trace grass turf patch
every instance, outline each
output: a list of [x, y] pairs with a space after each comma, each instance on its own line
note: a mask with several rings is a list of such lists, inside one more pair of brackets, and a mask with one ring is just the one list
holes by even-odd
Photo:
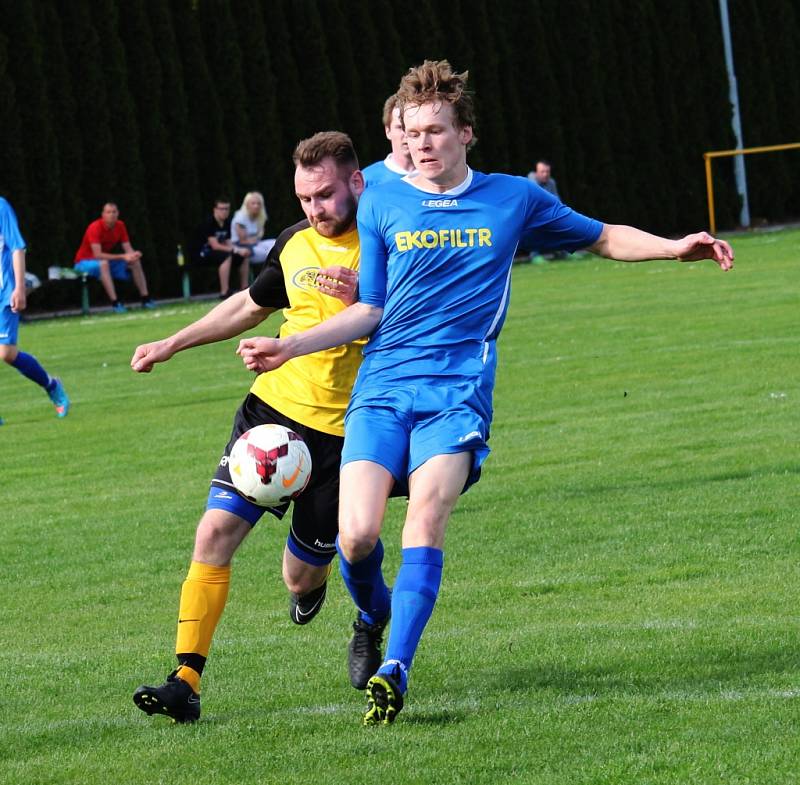
[[[393, 728], [361, 728], [362, 697], [346, 682], [346, 651], [353, 606], [335, 577], [324, 611], [308, 628], [291, 625], [279, 567], [287, 526], [265, 518], [235, 557], [230, 600], [215, 639], [204, 682], [202, 721], [181, 727], [136, 711], [130, 695], [139, 683], [159, 683], [172, 667], [177, 601], [209, 480], [251, 378], [234, 355], [235, 340], [186, 352], [144, 377], [127, 367], [134, 346], [172, 332], [207, 311], [208, 305], [171, 306], [149, 313], [56, 320], [23, 325], [19, 344], [62, 378], [74, 404], [68, 418], [57, 421], [45, 394], [7, 368], [2, 381], [3, 594], [0, 600], [0, 781], [23, 783], [191, 782], [220, 783], [390, 780], [397, 783], [618, 783], [791, 782], [796, 778], [799, 683], [796, 640], [798, 420], [796, 262], [800, 233], [786, 232], [738, 239], [736, 271], [722, 275], [712, 265], [618, 264], [591, 258], [514, 269], [511, 307], [500, 348], [491, 455], [480, 483], [463, 497], [450, 522], [443, 589], [414, 666], [407, 706]], [[391, 503], [385, 531], [387, 574], [396, 572], [404, 502]], [[276, 317], [253, 333], [275, 334]]]

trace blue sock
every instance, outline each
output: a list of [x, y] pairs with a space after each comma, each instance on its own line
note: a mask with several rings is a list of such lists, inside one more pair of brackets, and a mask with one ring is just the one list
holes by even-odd
[[392, 593], [392, 622], [384, 662], [378, 672], [391, 673], [397, 668], [400, 675], [400, 689], [405, 692], [407, 684], [407, 675], [410, 668], [423, 631], [432, 613], [439, 591], [443, 566], [443, 553], [440, 549], [428, 547], [403, 548], [401, 565]]
[[34, 356], [20, 351], [15, 360], [10, 364], [25, 376], [42, 387], [49, 392], [50, 389], [54, 382]]
[[354, 563], [347, 561], [340, 549], [337, 535], [336, 546], [340, 556], [340, 570], [346, 586], [360, 612], [361, 617], [367, 624], [375, 624], [388, 618], [391, 606], [390, 594], [384, 581], [381, 568], [384, 551], [380, 538], [373, 550], [366, 558]]

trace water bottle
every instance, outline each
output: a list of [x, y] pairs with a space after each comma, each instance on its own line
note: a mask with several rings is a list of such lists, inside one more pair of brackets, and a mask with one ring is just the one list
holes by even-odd
[[182, 268], [185, 264], [185, 259], [181, 244], [178, 244], [177, 249], [177, 253], [176, 257], [177, 265]]

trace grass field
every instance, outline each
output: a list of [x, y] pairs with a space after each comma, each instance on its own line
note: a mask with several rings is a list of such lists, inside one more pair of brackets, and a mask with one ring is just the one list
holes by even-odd
[[[60, 422], [42, 393], [9, 369], [0, 369], [0, 469], [2, 501], [0, 668], [0, 782], [5, 783], [496, 783], [795, 783], [800, 777], [800, 699], [798, 481], [800, 475], [798, 349], [800, 232], [784, 232], [737, 239], [737, 269], [723, 275], [712, 265], [622, 265], [592, 258], [514, 269], [512, 303], [502, 339], [491, 455], [482, 482], [464, 497], [451, 520], [442, 593], [416, 660], [406, 709], [392, 728], [361, 728], [362, 697], [346, 681], [346, 650], [353, 607], [336, 577], [324, 612], [306, 628], [291, 625], [279, 568], [286, 527], [265, 518], [236, 557], [230, 598], [205, 672], [202, 722], [184, 727], [140, 713], [130, 699], [137, 684], [160, 682], [172, 667], [177, 600], [208, 483], [249, 377], [233, 353], [235, 341], [189, 351], [144, 377], [127, 367], [133, 348], [199, 317], [209, 305], [172, 306], [150, 313], [43, 321], [23, 326], [19, 344], [64, 378], [74, 409]], [[390, 575], [397, 569], [402, 501], [393, 502], [384, 536]]]

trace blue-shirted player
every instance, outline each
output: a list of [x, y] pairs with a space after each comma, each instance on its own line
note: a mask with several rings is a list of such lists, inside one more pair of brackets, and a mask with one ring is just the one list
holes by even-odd
[[[525, 178], [482, 174], [467, 167], [466, 151], [474, 139], [473, 99], [466, 91], [467, 73], [455, 74], [447, 61], [427, 62], [405, 74], [397, 96], [417, 177], [365, 191], [358, 210], [361, 257], [360, 301], [312, 330], [281, 340], [258, 338], [241, 341], [239, 351], [249, 369], [269, 370], [296, 356], [371, 334], [346, 417], [340, 488], [339, 547], [342, 574], [374, 642], [392, 617], [385, 657], [368, 683], [365, 724], [391, 723], [402, 707], [413, 657], [436, 600], [441, 579], [446, 523], [460, 493], [476, 480], [487, 454], [495, 360], [495, 342], [507, 310], [512, 259], [520, 236], [533, 233], [540, 248], [569, 251], [585, 248], [603, 256], [629, 262], [651, 259], [715, 260], [724, 271], [733, 267], [733, 252], [728, 244], [701, 232], [673, 242], [627, 226], [603, 224], [578, 214]], [[387, 498], [394, 485], [408, 483], [409, 503], [402, 535], [402, 564], [390, 595], [380, 571], [383, 551], [379, 536]], [[375, 651], [351, 646], [351, 680], [357, 667], [373, 667]]]
[[391, 151], [386, 158], [369, 165], [362, 170], [365, 181], [365, 188], [385, 182], [398, 180], [408, 175], [414, 175], [414, 165], [410, 156], [405, 138], [405, 134], [397, 103], [397, 95], [392, 95], [385, 101], [382, 113], [382, 118], [385, 134], [391, 145]]
[[0, 359], [43, 388], [55, 406], [58, 417], [65, 417], [69, 411], [70, 402], [59, 379], [49, 375], [34, 356], [18, 350], [17, 343], [20, 314], [26, 307], [25, 272], [25, 260], [26, 244], [20, 232], [16, 215], [10, 203], [0, 196]]

